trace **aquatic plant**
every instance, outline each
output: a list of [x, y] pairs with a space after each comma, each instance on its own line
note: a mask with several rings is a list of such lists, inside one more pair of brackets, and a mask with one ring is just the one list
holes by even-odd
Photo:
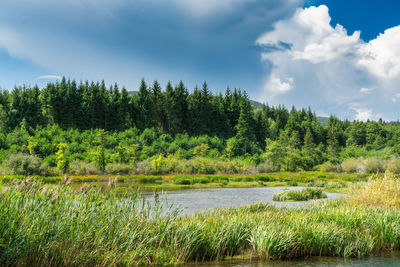
[[314, 199], [320, 199], [327, 198], [327, 196], [321, 189], [308, 188], [301, 190], [290, 190], [292, 191], [286, 190], [273, 194], [273, 200], [276, 201], [306, 201]]

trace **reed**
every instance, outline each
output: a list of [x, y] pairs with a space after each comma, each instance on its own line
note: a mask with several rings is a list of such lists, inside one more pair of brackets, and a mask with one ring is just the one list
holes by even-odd
[[112, 185], [110, 191], [102, 192], [88, 186], [82, 186], [78, 191], [67, 186], [69, 179], [68, 176], [62, 185], [46, 185], [35, 179], [30, 179], [2, 183], [0, 193], [0, 266], [26, 265], [31, 266], [122, 266], [147, 265], [174, 265], [192, 261], [221, 260], [227, 257], [246, 254], [256, 258], [268, 260], [283, 260], [316, 256], [349, 257], [363, 257], [383, 251], [400, 249], [400, 213], [397, 202], [363, 201], [368, 193], [378, 190], [385, 192], [400, 191], [399, 181], [391, 178], [384, 180], [372, 180], [359, 188], [359, 193], [343, 199], [328, 201], [316, 201], [302, 207], [290, 208], [280, 208], [261, 203], [235, 208], [210, 210], [198, 213], [190, 217], [181, 216], [175, 208], [165, 207], [161, 199], [153, 207], [139, 194], [118, 196]]

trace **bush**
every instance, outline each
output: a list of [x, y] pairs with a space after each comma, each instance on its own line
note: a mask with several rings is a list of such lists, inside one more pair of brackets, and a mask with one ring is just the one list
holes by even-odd
[[272, 182], [277, 180], [275, 178], [261, 175], [258, 175], [255, 177], [256, 181], [265, 182]]
[[138, 162], [136, 167], [135, 172], [137, 174], [151, 174], [153, 170], [152, 163], [152, 161], [148, 160], [143, 160], [145, 161]]
[[262, 163], [260, 163], [257, 167], [257, 169], [259, 173], [270, 173], [279, 171], [279, 168], [278, 168], [271, 163], [270, 161], [266, 161]]
[[74, 160], [70, 165], [70, 168], [71, 174], [78, 175], [93, 175], [100, 174], [100, 170], [97, 169], [93, 164], [78, 160]]
[[3, 169], [6, 174], [15, 175], [47, 175], [48, 165], [43, 165], [42, 161], [40, 158], [30, 155], [22, 153], [16, 153], [18, 154], [13, 154], [7, 157], [3, 162]]
[[400, 158], [396, 157], [394, 157], [388, 162], [387, 167], [387, 171], [394, 174], [400, 174]]
[[373, 173], [381, 173], [385, 172], [385, 168], [382, 160], [381, 160], [377, 158], [369, 158], [363, 161], [363, 172], [366, 173], [372, 174]]
[[178, 185], [190, 185], [191, 183], [189, 179], [187, 178], [181, 177], [177, 177], [176, 179], [175, 177], [174, 183]]
[[326, 172], [337, 172], [338, 170], [338, 166], [335, 165], [330, 162], [326, 162], [320, 165], [319, 166], [319, 171]]
[[361, 165], [360, 161], [354, 158], [348, 158], [341, 163], [341, 167], [344, 172], [349, 173], [355, 173], [359, 171], [361, 167]]
[[120, 174], [128, 174], [132, 173], [132, 169], [131, 165], [127, 164], [120, 164], [116, 163], [114, 164], [108, 164], [105, 171], [107, 174], [111, 174], [115, 175]]

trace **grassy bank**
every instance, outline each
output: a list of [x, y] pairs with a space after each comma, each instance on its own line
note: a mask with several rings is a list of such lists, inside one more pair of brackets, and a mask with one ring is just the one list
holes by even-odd
[[[120, 192], [126, 192], [129, 188], [134, 188], [147, 191], [175, 190], [197, 188], [245, 187], [300, 186], [317, 187], [324, 188], [325, 191], [336, 192], [343, 192], [343, 189], [356, 182], [366, 181], [368, 176], [363, 174], [328, 173], [314, 172], [280, 172], [275, 173], [248, 175], [181, 175], [147, 176], [142, 175], [124, 176], [95, 175], [87, 176], [70, 176], [74, 188], [79, 188], [84, 183], [92, 184], [98, 186], [106, 186], [110, 178], [114, 179], [119, 176], [116, 186]], [[63, 182], [64, 177], [60, 176], [54, 177], [32, 176], [30, 178], [46, 183], [51, 183], [55, 184]], [[19, 180], [25, 179], [25, 176], [1, 176], [0, 180], [4, 181]]]
[[222, 260], [227, 257], [246, 254], [256, 258], [268, 260], [281, 260], [314, 256], [362, 257], [388, 250], [398, 250], [400, 246], [400, 212], [399, 208], [400, 190], [400, 182], [393, 179], [379, 179], [359, 186], [357, 193], [341, 200], [317, 202], [298, 208], [279, 208], [264, 204], [255, 204], [243, 207], [227, 209], [218, 209], [199, 213], [191, 217], [180, 218], [173, 209], [161, 217], [162, 201], [156, 208], [148, 208], [137, 194], [127, 197], [122, 201], [116, 197], [114, 190], [103, 192], [84, 186], [77, 190], [67, 186], [51, 186], [30, 180], [3, 184], [0, 198], [0, 265], [57, 266], [95, 266], [159, 264], [176, 264], [199, 260]]

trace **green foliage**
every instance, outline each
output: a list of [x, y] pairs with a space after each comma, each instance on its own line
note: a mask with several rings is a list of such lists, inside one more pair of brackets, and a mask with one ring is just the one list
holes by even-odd
[[107, 133], [105, 130], [101, 129], [100, 129], [97, 134], [97, 141], [98, 147], [97, 145], [97, 150], [95, 153], [95, 158], [96, 164], [100, 171], [104, 172], [106, 167], [106, 161], [105, 148], [105, 144]]
[[13, 154], [7, 157], [3, 162], [3, 167], [7, 174], [16, 175], [29, 175], [42, 174], [46, 175], [48, 167], [42, 163], [41, 159], [34, 156], [22, 153], [16, 153], [18, 154]]
[[66, 143], [61, 143], [57, 145], [58, 152], [57, 150], [56, 155], [56, 160], [57, 168], [64, 173], [68, 173], [67, 172], [69, 168], [69, 159], [67, 153], [67, 149], [68, 147]]
[[[149, 87], [143, 79], [137, 92], [128, 92], [125, 88], [119, 89], [117, 83], [108, 87], [104, 82], [77, 82], [65, 79], [58, 82], [47, 84], [44, 88], [20, 86], [11, 91], [0, 91], [0, 162], [8, 155], [23, 152], [36, 156], [53, 167], [57, 165], [57, 144], [66, 143], [69, 161], [94, 162], [100, 172], [161, 173], [177, 172], [188, 173], [212, 173], [228, 171], [232, 173], [251, 172], [294, 171], [311, 170], [327, 161], [336, 167], [334, 171], [340, 171], [340, 163], [351, 164], [344, 159], [351, 158], [378, 158], [385, 161], [400, 154], [400, 127], [398, 122], [371, 121], [363, 122], [342, 121], [332, 115], [323, 126], [312, 110], [264, 106], [253, 107], [245, 91], [227, 89], [225, 94], [213, 95], [205, 81], [201, 88], [195, 88], [191, 94], [182, 82], [176, 85], [168, 83], [164, 90], [156, 80]], [[159, 155], [165, 155], [162, 166], [147, 163]], [[229, 166], [227, 158], [236, 161]], [[170, 154], [175, 160], [165, 160]], [[210, 158], [222, 166], [211, 163]], [[107, 163], [113, 165], [107, 169]]]

